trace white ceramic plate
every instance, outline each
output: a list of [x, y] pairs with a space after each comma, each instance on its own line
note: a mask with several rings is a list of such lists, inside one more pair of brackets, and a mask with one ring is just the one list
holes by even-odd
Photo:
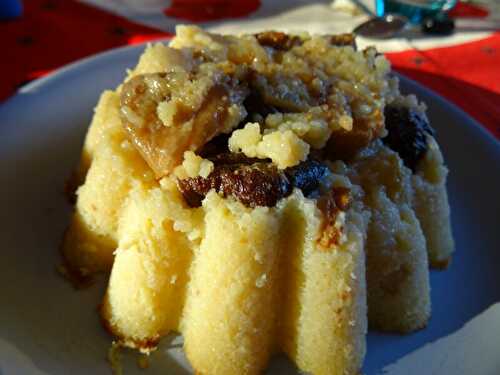
[[[96, 308], [104, 287], [99, 285], [87, 290], [75, 291], [54, 271], [58, 261], [58, 246], [69, 217], [69, 208], [63, 196], [63, 184], [78, 160], [83, 138], [101, 90], [114, 87], [123, 79], [125, 69], [134, 66], [143, 47], [139, 46], [111, 51], [76, 63], [25, 87], [15, 96], [0, 107], [0, 374], [110, 374], [109, 366], [105, 359], [111, 340], [99, 324]], [[454, 233], [457, 246], [450, 269], [443, 272], [431, 271], [433, 314], [427, 329], [405, 336], [370, 333], [368, 337], [368, 351], [364, 368], [366, 374], [390, 373], [447, 374], [473, 373], [485, 374], [500, 374], [500, 358], [497, 345], [500, 335], [500, 310], [497, 305], [485, 310], [500, 300], [500, 228], [498, 216], [500, 209], [500, 145], [466, 114], [433, 93], [411, 81], [402, 78], [403, 91], [415, 93], [428, 104], [430, 117], [450, 169], [449, 190]], [[190, 372], [178, 346], [170, 350], [165, 339], [158, 352], [153, 355], [150, 368], [144, 372], [136, 367], [134, 353], [126, 355], [124, 361], [125, 374], [185, 374]], [[294, 373], [293, 367], [284, 359], [276, 359], [271, 366], [270, 373]], [[458, 331], [454, 335], [435, 341]]]

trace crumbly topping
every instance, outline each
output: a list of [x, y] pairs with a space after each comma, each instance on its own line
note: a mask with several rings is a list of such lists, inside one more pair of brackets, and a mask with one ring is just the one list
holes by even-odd
[[[325, 156], [336, 159], [348, 157], [377, 138], [385, 135], [383, 106], [399, 95], [396, 84], [389, 78], [390, 64], [372, 48], [357, 52], [353, 35], [328, 36], [292, 35], [271, 31], [254, 35], [232, 36], [213, 35], [193, 26], [179, 26], [169, 48], [155, 46], [149, 50], [161, 60], [158, 65], [159, 72], [151, 73], [152, 67], [141, 62], [123, 88], [121, 110], [124, 124], [133, 143], [159, 178], [169, 174], [181, 163], [184, 151], [198, 151], [213, 138], [222, 133], [229, 133], [237, 127], [245, 127], [231, 136], [230, 148], [251, 157], [270, 158], [281, 169], [295, 165], [307, 158], [309, 147], [326, 150]], [[244, 126], [251, 121], [260, 123], [259, 135], [255, 124]], [[244, 134], [251, 139], [242, 140]]]
[[293, 113], [287, 113], [285, 114], [279, 113], [268, 115], [265, 120], [265, 127], [264, 132], [267, 133], [276, 129], [282, 132], [290, 130], [315, 149], [320, 149], [324, 147], [330, 136], [332, 131], [325, 119], [321, 118], [320, 116], [316, 117], [311, 113], [306, 115]]
[[184, 154], [184, 159], [181, 166], [177, 167], [174, 172], [177, 178], [182, 179], [189, 178], [193, 178], [199, 176], [205, 178], [212, 172], [214, 168], [214, 164], [209, 160], [203, 158], [197, 155], [191, 151], [186, 151]]
[[258, 123], [249, 123], [243, 129], [235, 130], [229, 140], [229, 150], [232, 152], [241, 152], [250, 157], [255, 157], [263, 159], [270, 158], [280, 170], [297, 165], [302, 161], [306, 160], [309, 153], [309, 145], [303, 141], [291, 130], [283, 130], [271, 131], [263, 135], [260, 132], [260, 127]]

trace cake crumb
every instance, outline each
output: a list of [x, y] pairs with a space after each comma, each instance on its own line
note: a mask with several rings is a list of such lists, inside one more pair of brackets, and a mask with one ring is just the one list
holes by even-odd
[[199, 176], [206, 178], [214, 170], [214, 165], [212, 161], [203, 158], [197, 155], [191, 151], [185, 151], [184, 154], [184, 159], [181, 165], [175, 168], [174, 173], [177, 178], [182, 179], [189, 178], [193, 178]]
[[258, 123], [248, 123], [243, 129], [235, 130], [232, 134], [229, 140], [229, 148], [231, 152], [242, 152], [248, 157], [255, 157], [263, 159], [270, 158], [280, 170], [297, 165], [302, 161], [306, 160], [310, 150], [310, 146], [296, 135], [293, 131], [289, 130], [280, 131], [280, 130], [273, 131], [263, 135], [260, 132], [260, 127]]

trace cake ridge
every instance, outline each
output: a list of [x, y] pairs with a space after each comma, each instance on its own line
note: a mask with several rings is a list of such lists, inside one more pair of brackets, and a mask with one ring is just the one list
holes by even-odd
[[[162, 44], [149, 45], [122, 85], [102, 94], [86, 137], [77, 177], [76, 205], [72, 221], [63, 239], [62, 252], [67, 273], [80, 281], [100, 272], [112, 272], [100, 311], [105, 328], [123, 345], [148, 353], [171, 331], [183, 334], [186, 356], [196, 372], [207, 374], [261, 373], [275, 353], [284, 352], [300, 370], [316, 374], [355, 374], [360, 370], [366, 351], [367, 325], [386, 331], [407, 332], [424, 327], [430, 315], [429, 267], [448, 263], [453, 249], [446, 189], [446, 167], [432, 132], [418, 133], [429, 126], [424, 107], [414, 96], [403, 96], [386, 60], [372, 48], [357, 51], [353, 36], [289, 35], [277, 32], [238, 36], [217, 36], [195, 27], [181, 26], [169, 47]], [[422, 141], [410, 166], [395, 142], [384, 144], [380, 139], [409, 139], [406, 130]], [[395, 120], [384, 117], [384, 108], [390, 107], [407, 118]], [[404, 121], [404, 127], [386, 126], [386, 121]], [[296, 181], [296, 173], [310, 174], [307, 181]], [[193, 201], [188, 196], [193, 190], [199, 195]], [[425, 123], [418, 128], [414, 119]], [[254, 193], [261, 186], [259, 199]]]

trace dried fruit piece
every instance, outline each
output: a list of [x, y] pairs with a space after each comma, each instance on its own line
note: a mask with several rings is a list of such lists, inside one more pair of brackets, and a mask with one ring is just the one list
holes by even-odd
[[211, 158], [215, 165], [214, 171], [207, 178], [199, 177], [178, 180], [178, 186], [188, 204], [193, 207], [199, 206], [207, 193], [212, 189], [226, 196], [232, 196], [248, 207], [264, 206], [273, 207], [280, 199], [289, 195], [295, 187], [300, 188], [305, 196], [310, 196], [318, 192], [322, 180], [327, 174], [329, 170], [325, 164], [314, 160], [308, 160], [295, 167], [281, 171], [269, 161], [263, 161], [259, 159], [249, 158], [242, 154], [227, 153]]
[[273, 48], [279, 50], [286, 51], [290, 49], [294, 46], [302, 44], [300, 37], [288, 35], [282, 32], [274, 31], [267, 31], [255, 34], [255, 36], [260, 45]]
[[[277, 31], [268, 31], [264, 32], [258, 33], [255, 36], [260, 45], [273, 48], [277, 50], [287, 51], [294, 47], [302, 44], [303, 42], [300, 37]], [[356, 47], [354, 34], [350, 33], [334, 35], [327, 36], [329, 43], [335, 46], [349, 46]]]
[[232, 196], [248, 207], [265, 206], [274, 207], [278, 200], [291, 193], [291, 186], [288, 180], [275, 166], [270, 163], [255, 163], [250, 165], [238, 164], [231, 164], [216, 166], [214, 171], [206, 178], [200, 177], [190, 178], [178, 181], [178, 185], [185, 198], [189, 205], [195, 207], [200, 205], [205, 195], [212, 189], [214, 189], [225, 197]]
[[427, 120], [424, 115], [416, 111], [405, 106], [389, 105], [384, 109], [385, 123], [388, 133], [387, 137], [383, 138], [383, 142], [399, 154], [405, 165], [414, 172], [418, 163], [427, 150], [427, 135], [434, 135], [434, 131]]
[[293, 186], [299, 188], [306, 197], [318, 191], [321, 181], [329, 172], [329, 168], [323, 163], [312, 159], [308, 159], [297, 166], [285, 169], [285, 173], [291, 182]]
[[329, 41], [331, 45], [338, 46], [352, 46], [356, 51], [356, 46], [355, 35], [351, 33], [347, 33], [343, 34], [333, 35], [329, 36]]
[[[221, 132], [226, 131], [237, 125], [245, 111], [241, 112], [242, 116], [229, 116], [228, 111], [233, 104], [241, 104], [245, 95], [240, 87], [233, 92], [230, 86], [220, 83], [215, 83], [209, 88], [199, 104], [179, 101], [170, 101], [172, 94], [172, 87], [176, 84], [179, 91], [179, 81], [194, 78], [190, 77], [179, 77], [177, 73], [156, 73], [136, 76], [126, 83], [123, 88], [121, 98], [121, 114], [123, 123], [130, 139], [154, 172], [157, 178], [167, 175], [176, 166], [181, 162], [184, 151], [191, 150], [196, 150]], [[158, 105], [166, 102], [171, 106], [169, 110], [170, 122], [166, 123], [158, 117]]]

